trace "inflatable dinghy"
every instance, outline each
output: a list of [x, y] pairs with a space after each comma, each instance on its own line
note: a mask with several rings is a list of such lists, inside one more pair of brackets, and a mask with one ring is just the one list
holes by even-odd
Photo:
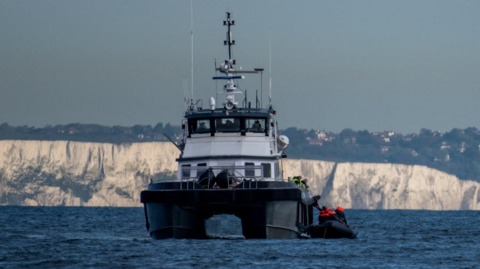
[[327, 239], [332, 238], [348, 238], [352, 239], [356, 237], [358, 233], [356, 226], [351, 226], [342, 222], [330, 220], [321, 224], [306, 226], [304, 226], [298, 223], [298, 227], [308, 236], [311, 238], [323, 238]]

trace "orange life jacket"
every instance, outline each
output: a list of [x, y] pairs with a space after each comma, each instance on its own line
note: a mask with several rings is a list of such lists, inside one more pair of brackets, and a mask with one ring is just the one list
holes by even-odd
[[328, 213], [322, 210], [320, 213], [320, 217], [328, 217], [329, 216]]

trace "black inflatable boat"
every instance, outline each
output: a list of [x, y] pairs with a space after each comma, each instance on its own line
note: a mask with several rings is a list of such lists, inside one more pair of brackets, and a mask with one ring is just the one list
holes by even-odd
[[330, 220], [320, 225], [316, 225], [310, 228], [310, 234], [311, 238], [354, 238], [357, 236], [358, 232], [355, 226], [352, 227], [347, 224], [338, 221]]
[[356, 226], [351, 226], [342, 222], [333, 220], [329, 220], [321, 224], [306, 226], [304, 226], [297, 222], [298, 227], [303, 231], [302, 237], [313, 238], [323, 238], [327, 239], [332, 238], [348, 238], [352, 239], [356, 237], [358, 233]]

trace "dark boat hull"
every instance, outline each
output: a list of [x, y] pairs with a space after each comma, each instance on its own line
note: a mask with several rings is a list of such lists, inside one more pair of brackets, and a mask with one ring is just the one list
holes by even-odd
[[311, 238], [354, 238], [357, 236], [358, 232], [355, 226], [352, 227], [346, 224], [336, 221], [328, 221], [320, 225], [316, 225], [311, 228], [310, 233]]
[[205, 227], [205, 221], [214, 215], [225, 214], [232, 214], [241, 219], [243, 236], [247, 239], [286, 239], [299, 238], [301, 233], [296, 226], [297, 221], [307, 224], [313, 223], [312, 205], [306, 205], [298, 188], [291, 183], [279, 182], [259, 182], [253, 189], [251, 185], [247, 188], [241, 184], [231, 189], [206, 189], [197, 184], [182, 185], [178, 182], [152, 184], [147, 191], [143, 191], [140, 200], [144, 203], [147, 227], [153, 239], [175, 238], [188, 239], [204, 239], [208, 238]]

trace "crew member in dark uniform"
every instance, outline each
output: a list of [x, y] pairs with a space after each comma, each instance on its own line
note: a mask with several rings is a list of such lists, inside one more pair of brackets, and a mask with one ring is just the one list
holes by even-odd
[[305, 180], [301, 180], [299, 184], [299, 187], [304, 189], [305, 190], [309, 191], [309, 187], [307, 183], [308, 181], [308, 179], [303, 179]]
[[341, 207], [339, 205], [335, 211], [336, 215], [337, 215], [338, 219], [346, 224], [347, 224], [347, 221], [344, 213], [344, 209]]

